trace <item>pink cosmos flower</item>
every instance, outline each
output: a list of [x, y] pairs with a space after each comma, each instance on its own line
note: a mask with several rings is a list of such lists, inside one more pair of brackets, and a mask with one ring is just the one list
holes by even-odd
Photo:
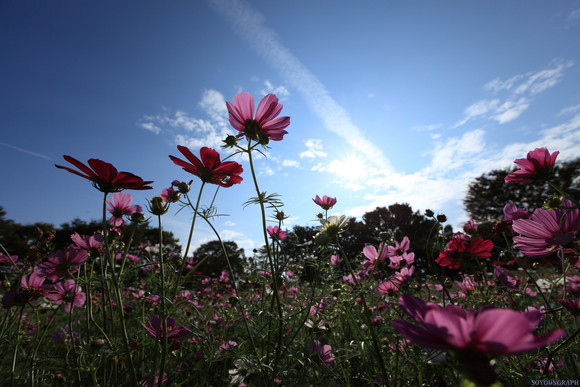
[[2, 298], [2, 304], [3, 308], [8, 309], [14, 306], [23, 306], [30, 302], [32, 305], [35, 300], [46, 295], [50, 287], [44, 284], [45, 279], [39, 272], [35, 271], [33, 273], [21, 276], [21, 289], [8, 291]]
[[513, 289], [517, 287], [517, 282], [513, 277], [509, 276], [501, 266], [495, 266], [493, 272], [496, 277], [503, 285], [509, 288]]
[[542, 315], [539, 311], [519, 312], [512, 310], [487, 307], [474, 312], [452, 305], [444, 307], [405, 294], [399, 300], [399, 304], [405, 313], [415, 320], [418, 325], [405, 321], [397, 320], [392, 323], [393, 327], [409, 340], [423, 347], [440, 350], [451, 350], [458, 354], [457, 358], [473, 381], [483, 384], [492, 384], [497, 377], [493, 368], [489, 363], [490, 357], [519, 354], [539, 349], [564, 337], [566, 333], [562, 328], [536, 337], [533, 332], [542, 320]]
[[322, 345], [319, 340], [314, 340], [312, 347], [312, 352], [317, 354], [322, 363], [327, 366], [332, 366], [336, 356], [332, 353], [332, 347], [329, 345]]
[[[180, 345], [177, 343], [175, 344], [173, 343], [185, 337], [191, 333], [187, 327], [183, 326], [176, 326], [176, 320], [171, 317], [167, 317], [166, 321], [167, 331], [167, 340], [173, 344], [169, 347], [174, 349]], [[160, 316], [153, 314], [148, 320], [148, 324], [141, 323], [142, 326], [154, 337], [159, 340], [162, 340], [163, 336], [162, 322]]]
[[283, 241], [287, 239], [287, 235], [286, 232], [281, 229], [277, 226], [268, 226], [267, 228], [267, 232], [273, 240], [278, 240]]
[[76, 246], [80, 249], [84, 249], [88, 252], [99, 252], [101, 247], [104, 242], [104, 238], [102, 234], [95, 234], [86, 238], [82, 238], [76, 231], [75, 233], [71, 235], [71, 239]]
[[68, 275], [73, 274], [87, 261], [88, 257], [87, 251], [70, 247], [65, 252], [58, 251], [50, 255], [45, 262], [42, 263], [38, 266], [43, 276], [53, 282], [62, 280]]
[[201, 160], [196, 157], [187, 147], [181, 146], [176, 147], [186, 158], [189, 162], [184, 161], [176, 157], [169, 155], [170, 159], [177, 165], [182, 167], [185, 171], [197, 176], [204, 182], [218, 185], [222, 187], [229, 187], [235, 184], [239, 184], [243, 179], [240, 175], [243, 171], [242, 167], [239, 163], [232, 161], [227, 161], [221, 162], [219, 153], [213, 149], [206, 147], [200, 148], [200, 154]]
[[241, 92], [234, 97], [234, 103], [226, 102], [227, 109], [229, 114], [229, 121], [234, 129], [238, 130], [238, 137], [244, 136], [249, 139], [259, 142], [263, 144], [267, 144], [269, 140], [278, 141], [282, 140], [284, 135], [288, 133], [285, 129], [290, 123], [290, 117], [285, 116], [276, 118], [284, 106], [278, 103], [278, 98], [273, 94], [266, 95], [261, 101], [258, 106], [255, 117], [254, 116], [254, 99], [248, 92]]
[[50, 292], [45, 297], [58, 305], [64, 304], [63, 310], [68, 313], [74, 307], [82, 307], [86, 300], [86, 294], [82, 292], [81, 287], [76, 285], [75, 281], [71, 279], [62, 282], [56, 283]]
[[494, 245], [491, 241], [482, 239], [468, 240], [466, 236], [462, 234], [455, 234], [444, 250], [435, 261], [441, 266], [448, 267], [451, 269], [459, 269], [463, 263], [469, 260], [480, 258], [487, 258], [491, 256], [491, 251]]
[[392, 295], [399, 292], [399, 286], [396, 282], [389, 279], [388, 280], [381, 282], [377, 285], [377, 293], [384, 295]]
[[402, 255], [398, 255], [390, 256], [389, 260], [390, 260], [389, 268], [396, 269], [411, 265], [414, 263], [414, 259], [415, 255], [414, 253], [410, 253], [404, 252]]
[[153, 189], [149, 185], [154, 181], [144, 181], [140, 177], [128, 172], [118, 172], [116, 168], [111, 164], [98, 159], [88, 159], [88, 166], [70, 156], [64, 155], [64, 159], [78, 168], [80, 172], [65, 166], [55, 165], [58, 168], [64, 169], [68, 171], [91, 181], [94, 187], [103, 192], [107, 193], [120, 191], [125, 189], [142, 190]]
[[513, 172], [505, 177], [505, 182], [508, 183], [514, 182], [529, 183], [535, 180], [544, 180], [550, 177], [559, 151], [550, 154], [546, 148], [536, 148], [535, 150], [528, 152], [526, 159], [517, 159], [513, 162], [521, 168]]
[[557, 301], [566, 309], [570, 311], [573, 315], [578, 316], [580, 315], [580, 300], [568, 299], [561, 299]]
[[124, 225], [124, 221], [123, 216], [130, 216], [135, 213], [142, 211], [140, 206], [131, 205], [133, 198], [131, 194], [118, 192], [112, 195], [112, 201], [107, 200], [108, 207], [107, 210], [112, 215], [108, 222], [113, 226], [118, 227]]
[[3, 264], [10, 265], [10, 270], [15, 271], [20, 271], [20, 268], [24, 266], [24, 262], [17, 256], [13, 255], [14, 256], [8, 256], [0, 252], [0, 264]]
[[332, 266], [336, 266], [337, 265], [344, 260], [338, 255], [331, 255], [330, 262]]
[[313, 200], [315, 203], [325, 210], [329, 210], [330, 209], [337, 203], [337, 199], [335, 198], [329, 197], [325, 195], [321, 198], [317, 195], [316, 196]]
[[380, 262], [385, 260], [387, 256], [387, 248], [384, 243], [380, 243], [378, 251], [376, 246], [368, 245], [363, 248], [363, 255], [368, 259], [361, 263], [365, 269], [370, 270], [374, 268], [377, 260]]
[[399, 256], [403, 255], [404, 253], [409, 251], [410, 247], [410, 241], [409, 239], [406, 235], [402, 240], [401, 242], [395, 242], [395, 246], [387, 246], [387, 255], [388, 257]]
[[518, 219], [525, 219], [529, 217], [529, 214], [527, 209], [519, 209], [516, 205], [512, 203], [508, 203], [503, 207], [504, 219], [506, 221], [512, 221]]
[[513, 238], [514, 242], [514, 246], [520, 249], [524, 255], [531, 257], [545, 257], [559, 250], [559, 249], [573, 246], [575, 238], [580, 231], [580, 210], [576, 208], [572, 210], [573, 204], [568, 200], [563, 200], [563, 208], [552, 210], [546, 210], [542, 208], [536, 209], [529, 219], [516, 219], [513, 223], [513, 230], [521, 235]]
[[163, 199], [164, 202], [169, 203], [174, 203], [178, 201], [180, 197], [180, 192], [172, 187], [168, 187], [170, 188], [163, 189], [161, 195], [160, 195]]

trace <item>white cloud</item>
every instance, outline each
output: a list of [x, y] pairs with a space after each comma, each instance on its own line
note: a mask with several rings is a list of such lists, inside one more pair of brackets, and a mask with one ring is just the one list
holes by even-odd
[[173, 112], [165, 108], [161, 114], [144, 116], [138, 125], [143, 128], [156, 134], [163, 132], [173, 137], [174, 143], [193, 148], [199, 148], [205, 146], [216, 148], [220, 147], [224, 138], [233, 131], [228, 126], [228, 115], [224, 96], [218, 91], [211, 89], [203, 92], [198, 105], [210, 119], [203, 119], [190, 116], [187, 112], [179, 110]]
[[298, 168], [300, 167], [300, 163], [298, 161], [292, 160], [283, 160], [282, 162], [282, 166], [285, 167], [293, 167]]
[[266, 80], [265, 79], [264, 84], [265, 88], [261, 90], [261, 94], [266, 95], [272, 93], [270, 94], [275, 94], [278, 98], [283, 99], [283, 97], [286, 97], [290, 95], [290, 94], [287, 88], [282, 85], [275, 87], [273, 85], [270, 81]]
[[297, 89], [315, 114], [319, 116], [327, 130], [340, 136], [367, 158], [372, 164], [386, 168], [391, 168], [390, 163], [381, 150], [375, 143], [365, 138], [363, 132], [352, 121], [346, 110], [333, 99], [324, 85], [302, 64], [298, 58], [279, 41], [276, 33], [265, 25], [263, 15], [255, 11], [245, 2], [230, 0], [211, 0], [210, 4], [230, 22], [233, 29], [242, 39], [287, 80], [290, 85]]
[[500, 97], [483, 99], [474, 103], [464, 110], [464, 118], [455, 124], [454, 128], [464, 125], [469, 121], [478, 118], [484, 118], [494, 120], [501, 124], [504, 124], [514, 120], [530, 107], [532, 101], [532, 97], [558, 84], [563, 78], [565, 70], [575, 64], [571, 61], [567, 61], [555, 60], [550, 68], [545, 69], [535, 72], [530, 72], [513, 76], [505, 80], [497, 78], [489, 82], [483, 86], [484, 90]]
[[144, 123], [139, 123], [139, 126], [158, 135], [161, 131], [161, 128], [157, 126], [152, 122], [142, 122]]
[[576, 105], [567, 107], [561, 110], [558, 114], [558, 116], [564, 116], [562, 115], [572, 114], [577, 112], [580, 111], [580, 104]]
[[580, 8], [574, 10], [568, 14], [566, 21], [567, 21], [567, 27], [570, 27], [574, 25], [579, 19], [580, 21]]
[[0, 142], [0, 145], [26, 154], [41, 158], [48, 160], [52, 160], [52, 158], [48, 156], [41, 154], [25, 149], [12, 145], [2, 142]]
[[309, 158], [326, 157], [327, 153], [323, 151], [322, 141], [319, 139], [309, 139], [304, 142], [308, 150], [300, 153], [299, 156], [301, 158]]

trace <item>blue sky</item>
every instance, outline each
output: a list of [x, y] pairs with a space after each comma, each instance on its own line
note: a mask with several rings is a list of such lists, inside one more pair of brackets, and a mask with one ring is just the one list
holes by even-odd
[[[259, 98], [270, 92], [277, 94], [292, 122], [283, 141], [272, 142], [266, 158], [256, 162], [262, 191], [283, 195], [288, 229], [295, 225], [316, 225], [314, 195], [329, 195], [339, 199], [332, 213], [358, 216], [377, 207], [405, 201], [420, 212], [427, 208], [446, 213], [456, 227], [467, 219], [461, 203], [469, 180], [491, 169], [507, 167], [536, 146], [560, 151], [559, 160], [573, 159], [580, 154], [580, 1], [382, 1], [170, 1], [5, 1], [0, 4], [0, 175], [4, 183], [0, 199], [8, 217], [22, 223], [41, 221], [58, 224], [77, 218], [96, 219], [100, 215], [101, 195], [84, 180], [55, 167], [66, 153], [82, 161], [97, 157], [154, 182], [154, 191], [132, 192], [140, 205], [174, 181], [191, 178], [166, 156], [179, 155], [175, 145], [188, 145], [196, 154], [201, 146], [219, 147], [224, 136], [235, 133], [228, 124], [225, 103], [244, 90]], [[215, 220], [221, 235], [247, 249], [261, 245], [258, 207], [241, 207], [254, 193], [247, 163], [241, 159], [245, 169], [243, 184], [219, 191], [218, 212], [231, 215]], [[190, 215], [173, 209], [164, 218], [165, 226], [183, 240], [187, 234]], [[200, 226], [193, 241], [198, 244], [214, 239], [209, 228]], [[209, 204], [213, 191], [207, 190], [202, 203]]]

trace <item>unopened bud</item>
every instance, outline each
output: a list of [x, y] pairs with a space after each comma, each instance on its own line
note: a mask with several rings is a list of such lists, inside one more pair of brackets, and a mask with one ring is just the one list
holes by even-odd
[[434, 216], [434, 212], [432, 210], [428, 209], [426, 209], [425, 212], [425, 216], [431, 218]]
[[444, 214], [438, 214], [436, 218], [438, 222], [443, 223], [447, 221], [447, 216]]
[[149, 211], [154, 215], [161, 215], [165, 214], [168, 210], [169, 209], [169, 205], [168, 204], [164, 202], [163, 198], [160, 196], [154, 196], [149, 203]]
[[221, 146], [225, 148], [231, 148], [235, 146], [238, 142], [240, 140], [236, 137], [232, 135], [228, 135], [224, 141], [223, 139], [224, 145]]

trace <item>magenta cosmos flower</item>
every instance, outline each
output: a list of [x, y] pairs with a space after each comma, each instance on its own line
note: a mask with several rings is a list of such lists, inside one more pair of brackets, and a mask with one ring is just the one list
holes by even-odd
[[44, 284], [45, 278], [39, 272], [35, 271], [30, 274], [24, 275], [21, 278], [21, 285], [19, 290], [10, 290], [2, 297], [2, 304], [3, 308], [8, 309], [15, 306], [24, 306], [28, 303], [33, 304], [35, 300], [46, 295], [49, 289], [49, 286]]
[[229, 187], [235, 184], [239, 184], [243, 179], [240, 175], [243, 171], [242, 167], [239, 163], [231, 161], [221, 162], [218, 152], [213, 149], [206, 147], [200, 148], [200, 154], [201, 160], [196, 157], [187, 147], [177, 145], [177, 149], [186, 157], [189, 162], [184, 161], [176, 157], [169, 155], [170, 159], [177, 165], [181, 166], [186, 171], [200, 178], [203, 182], [207, 183], [216, 184], [222, 187]]
[[131, 204], [133, 199], [132, 195], [125, 193], [114, 193], [112, 196], [112, 201], [107, 200], [108, 207], [107, 210], [112, 215], [108, 222], [113, 226], [118, 227], [124, 225], [124, 221], [123, 216], [130, 216], [136, 213], [141, 213], [142, 211], [140, 206]]
[[321, 198], [317, 195], [316, 196], [313, 200], [315, 203], [325, 210], [329, 210], [331, 208], [337, 203], [337, 199], [335, 198], [329, 197], [325, 195]]
[[492, 384], [496, 379], [495, 371], [489, 363], [491, 357], [520, 354], [541, 348], [564, 337], [566, 333], [562, 328], [552, 332], [536, 336], [533, 333], [543, 318], [539, 311], [519, 312], [512, 310], [487, 307], [474, 312], [452, 305], [445, 307], [404, 294], [399, 300], [399, 304], [406, 314], [413, 318], [418, 325], [399, 320], [392, 322], [393, 327], [401, 334], [414, 343], [427, 348], [453, 351], [464, 369], [474, 381], [483, 384]]
[[75, 281], [71, 279], [62, 282], [56, 283], [49, 293], [45, 297], [58, 305], [64, 304], [63, 310], [68, 313], [74, 307], [82, 307], [86, 300], [86, 294], [82, 292], [81, 287], [76, 285]]
[[314, 340], [312, 347], [312, 352], [318, 356], [322, 363], [327, 366], [332, 366], [336, 356], [332, 353], [332, 347], [329, 345], [322, 345], [319, 340]]
[[528, 152], [526, 159], [517, 159], [513, 162], [521, 168], [513, 172], [505, 177], [505, 182], [508, 183], [514, 182], [529, 183], [535, 180], [544, 180], [550, 177], [559, 151], [550, 154], [546, 148], [536, 148], [535, 150]]
[[70, 156], [65, 155], [63, 158], [78, 168], [80, 172], [71, 168], [58, 165], [54, 165], [58, 168], [64, 169], [68, 171], [91, 181], [94, 187], [104, 193], [117, 192], [125, 189], [140, 190], [153, 189], [149, 185], [154, 181], [143, 181], [143, 179], [129, 172], [118, 172], [116, 168], [111, 164], [98, 159], [88, 159], [88, 166]]
[[456, 234], [447, 245], [444, 251], [441, 252], [436, 260], [439, 265], [443, 267], [448, 267], [451, 269], [459, 269], [463, 263], [473, 259], [483, 258], [487, 258], [491, 256], [491, 251], [494, 245], [492, 241], [481, 239], [468, 240], [468, 236], [462, 234]]
[[568, 200], [563, 200], [563, 208], [552, 210], [546, 210], [542, 208], [536, 209], [529, 219], [517, 219], [513, 221], [513, 230], [521, 235], [513, 238], [515, 242], [514, 246], [520, 249], [524, 255], [531, 257], [544, 257], [558, 251], [562, 248], [571, 247], [574, 243], [576, 236], [580, 231], [580, 210], [576, 208], [572, 210], [573, 204]]
[[281, 229], [277, 226], [268, 226], [267, 228], [267, 232], [270, 236], [272, 239], [277, 240], [283, 241], [287, 239], [287, 235], [286, 232]]
[[38, 266], [42, 275], [50, 281], [58, 281], [63, 279], [67, 276], [75, 273], [88, 259], [88, 254], [86, 250], [74, 248], [70, 247], [65, 252], [59, 251], [55, 252], [50, 255], [45, 262], [42, 263]]
[[229, 115], [229, 121], [234, 129], [239, 131], [238, 137], [244, 136], [249, 139], [259, 142], [263, 144], [267, 144], [269, 140], [278, 141], [282, 140], [284, 135], [288, 133], [285, 129], [290, 123], [290, 117], [285, 116], [281, 117], [277, 117], [284, 106], [278, 103], [278, 98], [273, 94], [269, 94], [264, 97], [259, 104], [254, 117], [254, 99], [248, 92], [241, 92], [234, 97], [234, 103], [226, 102]]
[[[166, 321], [167, 333], [167, 340], [170, 342], [175, 342], [185, 337], [190, 334], [190, 330], [184, 326], [176, 326], [176, 320], [171, 317], [167, 317]], [[160, 316], [153, 314], [148, 320], [148, 324], [141, 323], [144, 328], [154, 337], [159, 340], [163, 340], [163, 331], [162, 322]], [[173, 345], [172, 343], [172, 347], [175, 348], [179, 344]]]

